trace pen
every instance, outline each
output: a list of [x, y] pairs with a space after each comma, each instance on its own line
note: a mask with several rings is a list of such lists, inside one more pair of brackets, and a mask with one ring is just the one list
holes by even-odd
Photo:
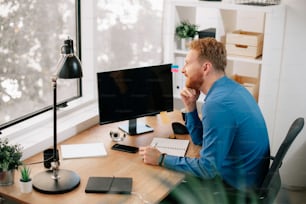
[[156, 143], [153, 144], [155, 145], [151, 145], [151, 147], [156, 148], [157, 144], [158, 145], [157, 141]]

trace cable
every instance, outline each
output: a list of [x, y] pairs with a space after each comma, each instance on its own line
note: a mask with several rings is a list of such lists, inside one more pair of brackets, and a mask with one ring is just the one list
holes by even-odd
[[53, 156], [45, 160], [36, 162], [28, 163], [24, 165], [33, 165], [43, 163], [49, 161], [53, 159]]

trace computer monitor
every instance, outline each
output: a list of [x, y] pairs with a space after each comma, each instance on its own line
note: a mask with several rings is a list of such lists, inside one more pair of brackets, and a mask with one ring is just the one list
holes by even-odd
[[119, 128], [130, 135], [135, 135], [153, 131], [151, 127], [146, 124], [141, 123], [136, 119], [145, 116], [152, 116], [165, 111], [173, 111], [173, 96], [172, 79], [171, 64], [163, 64], [161, 65], [124, 69], [113, 71], [101, 72], [97, 73], [98, 91], [99, 119], [100, 125], [115, 122], [128, 120], [129, 123], [119, 126]]

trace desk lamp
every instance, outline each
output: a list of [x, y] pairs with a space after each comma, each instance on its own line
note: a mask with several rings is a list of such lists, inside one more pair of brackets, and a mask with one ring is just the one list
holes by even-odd
[[57, 66], [57, 73], [52, 77], [53, 93], [53, 111], [54, 127], [53, 140], [54, 144], [53, 151], [53, 160], [51, 163], [51, 169], [40, 173], [34, 176], [33, 181], [33, 185], [34, 189], [40, 192], [50, 194], [56, 194], [68, 192], [74, 189], [79, 185], [80, 181], [80, 177], [74, 172], [69, 170], [59, 169], [59, 159], [57, 151], [57, 116], [56, 112], [57, 108], [56, 106], [57, 100], [57, 95], [56, 91], [57, 87], [57, 78], [72, 79], [81, 78], [82, 76], [81, 64], [78, 58], [74, 53], [73, 44], [73, 40], [69, 39], [64, 41], [64, 44], [61, 48], [61, 52], [62, 56]]

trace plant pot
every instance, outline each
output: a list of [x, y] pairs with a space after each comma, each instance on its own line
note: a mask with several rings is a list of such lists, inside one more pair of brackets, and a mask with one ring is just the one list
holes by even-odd
[[0, 172], [0, 186], [6, 186], [14, 184], [14, 177], [15, 169], [11, 170]]
[[181, 50], [188, 50], [188, 44], [194, 39], [192, 38], [181, 38], [181, 40], [180, 44], [181, 42], [180, 46]]
[[30, 193], [32, 190], [32, 182], [31, 180], [26, 182], [20, 180], [20, 189], [22, 193]]

